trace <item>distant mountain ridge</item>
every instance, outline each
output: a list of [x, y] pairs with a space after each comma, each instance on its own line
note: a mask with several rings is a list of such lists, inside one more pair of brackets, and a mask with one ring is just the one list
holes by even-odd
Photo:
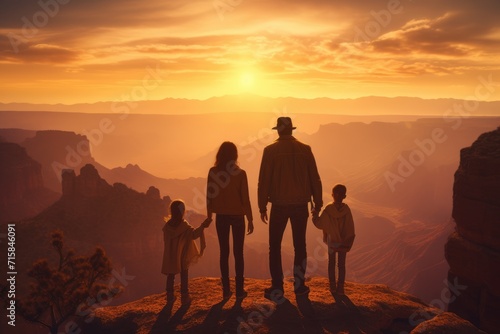
[[87, 137], [70, 131], [51, 130], [35, 131], [29, 131], [18, 129], [0, 129], [0, 135], [10, 141], [17, 141], [19, 145], [25, 148], [30, 157], [40, 163], [44, 186], [57, 193], [61, 193], [61, 173], [63, 169], [73, 169], [77, 171], [87, 164], [92, 164], [103, 178], [110, 184], [123, 183], [135, 190], [141, 192], [146, 192], [152, 184], [163, 193], [169, 193], [174, 198], [189, 198], [194, 196], [193, 189], [204, 189], [206, 180], [202, 178], [174, 179], [168, 179], [157, 177], [145, 171], [138, 164], [128, 164], [124, 167], [108, 168], [97, 162], [90, 149], [91, 143]]
[[[242, 94], [208, 98], [204, 100], [173, 98], [167, 98], [160, 100], [130, 101], [111, 101], [91, 103], [83, 103], [67, 105], [61, 104], [0, 103], [0, 110], [11, 111], [46, 111], [69, 112], [130, 114], [203, 114], [213, 112], [269, 112], [286, 107], [296, 113], [327, 113], [341, 115], [428, 115], [441, 116], [453, 105], [463, 106], [468, 101], [448, 98], [432, 99], [425, 99], [414, 97], [386, 97], [372, 96], [349, 99], [316, 98], [312, 99], [285, 97], [272, 98], [248, 94]], [[498, 116], [500, 108], [500, 101], [477, 101], [477, 108], [473, 109], [474, 116]]]

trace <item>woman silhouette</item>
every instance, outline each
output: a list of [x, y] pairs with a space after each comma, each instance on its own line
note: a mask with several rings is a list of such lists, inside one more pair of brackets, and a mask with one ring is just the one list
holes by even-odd
[[233, 251], [235, 262], [235, 276], [236, 296], [239, 300], [246, 297], [247, 293], [244, 289], [244, 261], [243, 250], [245, 234], [245, 215], [248, 221], [248, 234], [252, 234], [254, 227], [250, 201], [249, 197], [247, 176], [245, 171], [239, 167], [237, 162], [238, 154], [236, 145], [231, 142], [223, 142], [217, 152], [215, 164], [209, 171], [207, 179], [207, 217], [211, 219], [213, 214], [216, 213], [216, 227], [220, 249], [220, 263], [221, 279], [224, 299], [228, 299], [231, 295], [229, 276], [229, 234], [232, 226], [233, 246]]

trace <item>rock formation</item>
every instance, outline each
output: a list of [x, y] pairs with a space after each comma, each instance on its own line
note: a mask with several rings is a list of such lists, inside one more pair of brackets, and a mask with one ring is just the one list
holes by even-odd
[[44, 187], [41, 171], [41, 165], [27, 154], [25, 149], [17, 144], [2, 142], [0, 146], [0, 222], [15, 221], [33, 216], [57, 200], [59, 196]]
[[28, 155], [25, 149], [17, 144], [11, 143], [0, 143], [0, 158], [2, 175], [2, 189], [9, 190], [8, 194], [12, 197], [18, 199], [28, 190], [38, 189], [44, 186], [41, 174], [41, 165], [30, 157]]
[[26, 139], [21, 145], [26, 148], [27, 152], [31, 156], [42, 165], [42, 173], [46, 187], [57, 192], [61, 192], [61, 171], [65, 169], [73, 169], [78, 170], [86, 164], [95, 164], [95, 161], [91, 154], [91, 150], [89, 141], [86, 136], [67, 131], [47, 130], [45, 131], [37, 131], [34, 137]]
[[64, 169], [62, 172], [62, 186], [63, 196], [72, 196], [95, 197], [103, 197], [110, 193], [112, 188], [105, 180], [100, 177], [96, 168], [92, 164], [88, 164], [81, 168], [79, 177], [77, 177], [72, 169]]
[[449, 275], [449, 281], [458, 283], [464, 290], [450, 289], [451, 294], [449, 306], [449, 310], [469, 320], [480, 328], [491, 333], [497, 332], [500, 327], [500, 286], [498, 282], [500, 275], [500, 127], [497, 130], [483, 134], [469, 147], [461, 150], [460, 165], [455, 174], [453, 201], [453, 217], [456, 223], [456, 230], [450, 237], [445, 247], [445, 255], [450, 266]]

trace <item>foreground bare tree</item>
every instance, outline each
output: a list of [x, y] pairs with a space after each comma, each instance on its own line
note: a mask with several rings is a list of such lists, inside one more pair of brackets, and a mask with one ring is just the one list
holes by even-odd
[[59, 231], [53, 231], [51, 244], [58, 255], [58, 262], [55, 267], [51, 267], [47, 259], [38, 259], [27, 274], [35, 281], [31, 283], [29, 294], [19, 301], [19, 312], [28, 321], [41, 324], [49, 329], [51, 334], [57, 334], [60, 326], [71, 318], [89, 314], [93, 308], [104, 301], [117, 295], [120, 291], [119, 287], [105, 283], [111, 277], [112, 269], [110, 261], [102, 248], [96, 248], [91, 256], [76, 255], [74, 251], [65, 249], [63, 241], [63, 233]]

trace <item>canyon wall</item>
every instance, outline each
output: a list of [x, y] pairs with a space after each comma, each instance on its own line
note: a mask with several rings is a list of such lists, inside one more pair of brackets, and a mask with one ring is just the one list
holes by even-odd
[[46, 207], [57, 200], [59, 195], [49, 190], [44, 187], [41, 169], [41, 165], [27, 154], [25, 149], [17, 144], [13, 143], [2, 142], [0, 145], [0, 189], [2, 190], [0, 194], [0, 222], [5, 222], [14, 221], [30, 217], [38, 213]]
[[452, 284], [450, 292], [449, 310], [470, 321], [480, 328], [491, 333], [497, 332], [500, 325], [500, 286], [497, 281], [500, 276], [500, 127], [497, 130], [483, 134], [469, 147], [461, 150], [460, 163], [459, 167], [455, 174], [455, 179], [453, 191], [453, 217], [456, 223], [456, 230], [449, 238], [445, 248], [445, 256], [450, 266], [449, 275], [449, 280]]

